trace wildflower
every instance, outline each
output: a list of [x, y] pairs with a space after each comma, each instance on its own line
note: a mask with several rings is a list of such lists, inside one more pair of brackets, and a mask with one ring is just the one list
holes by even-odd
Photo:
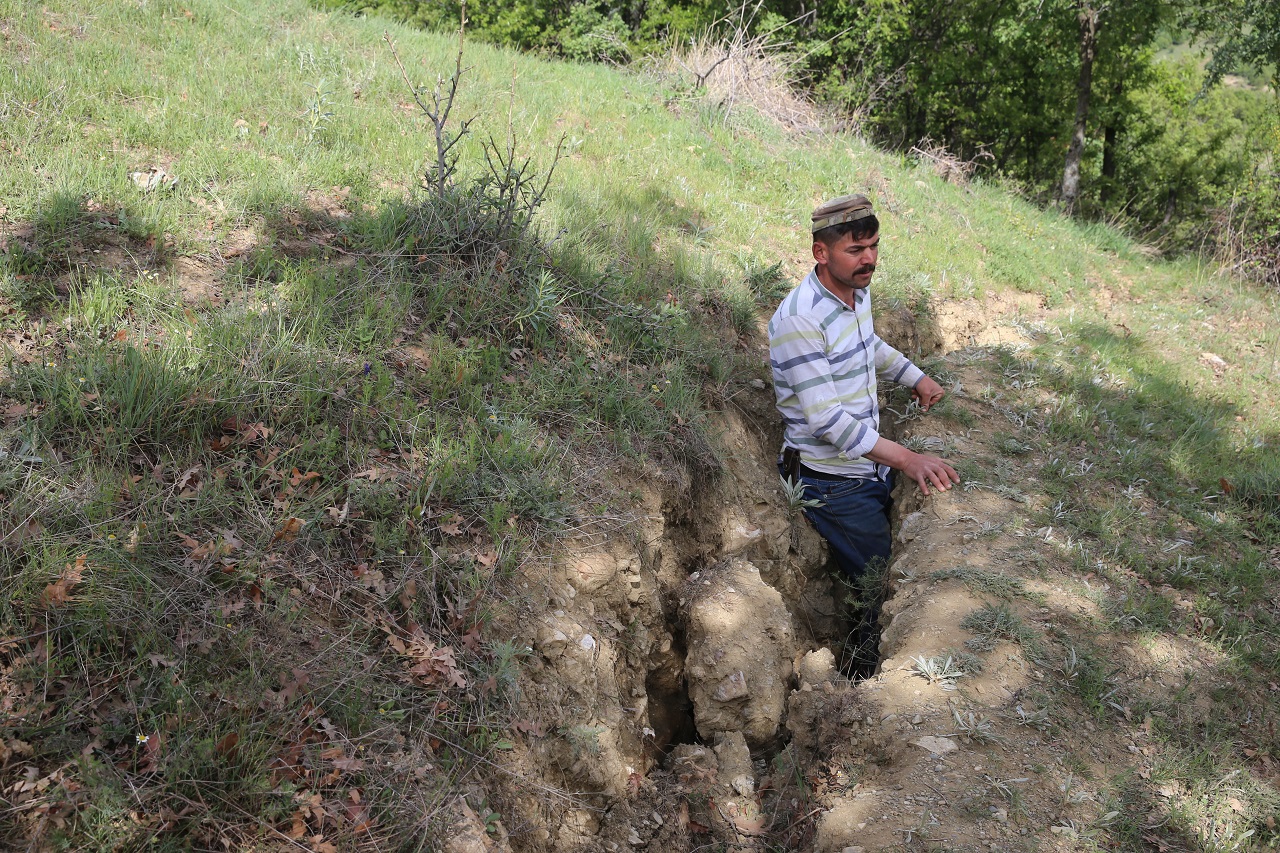
[[139, 744], [145, 744], [149, 742], [151, 736], [140, 733], [136, 735], [136, 742]]
[[657, 384], [653, 384], [652, 386], [651, 384], [651, 390], [655, 393], [659, 393], [660, 389], [658, 385]]

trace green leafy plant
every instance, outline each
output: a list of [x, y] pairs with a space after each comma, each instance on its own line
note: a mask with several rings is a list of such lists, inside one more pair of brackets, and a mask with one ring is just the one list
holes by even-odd
[[327, 88], [327, 81], [321, 77], [315, 84], [309, 84], [312, 91], [312, 96], [307, 106], [304, 116], [306, 131], [306, 141], [308, 145], [319, 143], [323, 140], [335, 117], [333, 92]]

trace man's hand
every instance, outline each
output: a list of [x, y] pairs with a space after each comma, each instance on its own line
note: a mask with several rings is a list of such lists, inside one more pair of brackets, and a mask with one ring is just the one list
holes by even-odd
[[923, 376], [912, 390], [912, 396], [920, 405], [926, 411], [935, 404], [941, 401], [945, 394], [943, 388], [935, 381], [927, 376]]
[[947, 461], [939, 457], [917, 453], [892, 441], [881, 437], [870, 451], [865, 456], [873, 461], [901, 471], [915, 481], [926, 496], [931, 494], [931, 487], [940, 491], [949, 490], [952, 486], [961, 482], [960, 477]]
[[931, 485], [939, 491], [949, 490], [953, 485], [962, 482], [956, 472], [944, 459], [926, 454], [915, 453], [901, 470], [918, 484], [923, 494], [929, 496]]

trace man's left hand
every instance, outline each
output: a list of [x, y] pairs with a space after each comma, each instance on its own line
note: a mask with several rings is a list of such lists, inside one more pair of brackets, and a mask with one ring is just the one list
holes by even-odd
[[935, 404], [941, 401], [945, 394], [943, 389], [935, 380], [925, 376], [916, 384], [912, 391], [912, 396], [920, 405], [926, 411]]

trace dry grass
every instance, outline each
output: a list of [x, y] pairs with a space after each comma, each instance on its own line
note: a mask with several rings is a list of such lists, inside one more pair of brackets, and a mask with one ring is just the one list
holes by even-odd
[[745, 22], [739, 21], [726, 36], [709, 32], [672, 52], [665, 71], [681, 76], [692, 76], [692, 85], [705, 99], [721, 107], [729, 114], [737, 107], [746, 105], [787, 129], [804, 133], [822, 132], [824, 125], [822, 112], [801, 93], [797, 84], [796, 61], [785, 56], [785, 46], [770, 41], [769, 34], [749, 36]]
[[934, 173], [945, 182], [961, 186], [968, 185], [980, 160], [994, 158], [989, 153], [983, 152], [967, 161], [952, 153], [943, 145], [926, 138], [911, 148], [909, 153], [922, 165], [931, 168]]

